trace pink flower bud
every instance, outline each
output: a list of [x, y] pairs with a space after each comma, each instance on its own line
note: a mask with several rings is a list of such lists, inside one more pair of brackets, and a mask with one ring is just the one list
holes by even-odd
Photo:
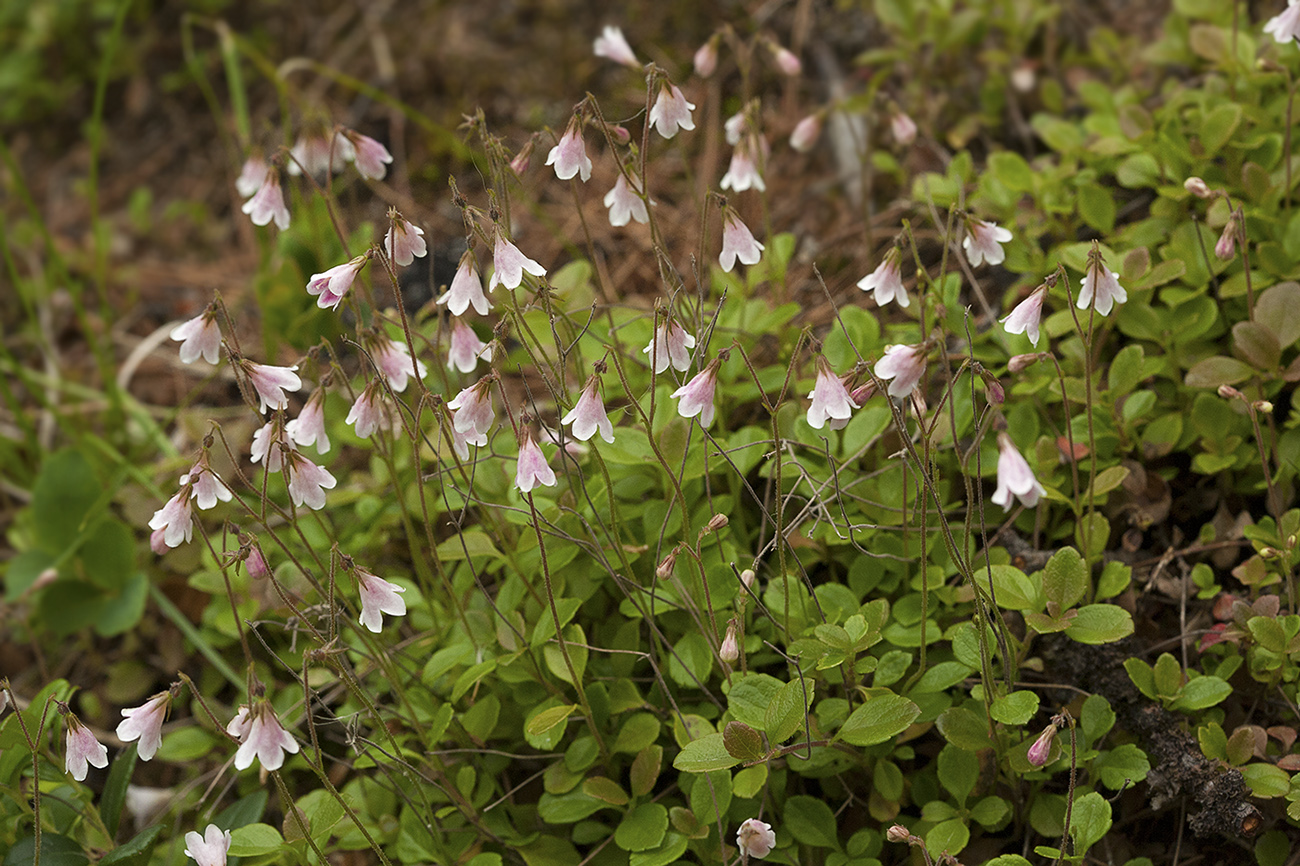
[[728, 664], [733, 664], [739, 659], [739, 646], [736, 631], [736, 627], [734, 622], [728, 624], [725, 636], [719, 650], [719, 658], [724, 662]]
[[899, 843], [909, 843], [911, 835], [910, 832], [904, 825], [896, 824], [886, 830], [886, 837], [888, 841]]
[[815, 145], [822, 131], [823, 115], [819, 112], [804, 118], [797, 124], [790, 137], [790, 146], [798, 152], [807, 152]]
[[1033, 767], [1042, 767], [1047, 763], [1052, 743], [1056, 733], [1056, 725], [1048, 725], [1027, 752], [1027, 760]]
[[693, 60], [696, 74], [703, 78], [709, 78], [716, 70], [718, 59], [718, 49], [719, 37], [716, 33], [695, 52]]
[[672, 576], [677, 556], [675, 548], [666, 555], [656, 568], [656, 578], [660, 580], [667, 580]]
[[1204, 199], [1211, 197], [1212, 191], [1201, 177], [1193, 176], [1186, 179], [1184, 183], [1184, 188], [1190, 193], [1199, 198]]
[[1013, 356], [1008, 363], [1008, 371], [1013, 374], [1022, 372], [1039, 361], [1042, 356], [1041, 353], [1029, 353]]
[[723, 514], [719, 513], [710, 518], [703, 531], [706, 534], [712, 534], [726, 527], [729, 523], [729, 518]]
[[802, 70], [802, 64], [798, 57], [787, 48], [772, 43], [772, 48], [775, 61], [781, 72], [787, 76], [792, 77], [800, 75]]
[[1237, 229], [1237, 221], [1235, 215], [1228, 222], [1214, 248], [1215, 255], [1222, 260], [1229, 260], [1235, 257], [1235, 249]]
[[245, 561], [245, 567], [250, 577], [257, 580], [264, 579], [270, 575], [270, 570], [263, 555], [258, 547], [255, 544], [249, 547], [247, 558]]
[[909, 115], [901, 111], [896, 111], [890, 119], [891, 132], [896, 142], [904, 146], [910, 145], [915, 140], [918, 130], [916, 124]]

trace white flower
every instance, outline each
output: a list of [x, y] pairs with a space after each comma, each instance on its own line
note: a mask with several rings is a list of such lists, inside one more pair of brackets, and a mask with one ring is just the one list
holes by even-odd
[[666, 371], [669, 365], [684, 373], [690, 366], [690, 350], [696, 346], [695, 338], [689, 334], [673, 319], [657, 327], [648, 346], [641, 351], [649, 356], [656, 375]]
[[214, 313], [208, 311], [173, 328], [169, 335], [171, 339], [182, 343], [179, 349], [179, 355], [182, 362], [188, 364], [202, 357], [210, 364], [217, 364], [220, 358], [221, 332]]
[[362, 267], [367, 263], [368, 256], [363, 254], [321, 273], [313, 274], [305, 288], [311, 296], [319, 296], [317, 302], [319, 309], [335, 309], [345, 296]]
[[770, 824], [753, 818], [744, 820], [737, 831], [737, 845], [745, 855], [759, 859], [765, 858], [776, 845], [775, 834]]
[[754, 265], [760, 260], [764, 245], [756, 240], [750, 230], [730, 208], [726, 207], [724, 211], [724, 224], [723, 239], [719, 262], [724, 272], [730, 272], [735, 266], [737, 260], [746, 265]]
[[[612, 226], [623, 226], [628, 224], [631, 219], [646, 225], [649, 220], [646, 203], [635, 191], [624, 175], [620, 174], [613, 188], [604, 196], [604, 203], [609, 210], [609, 219]], [[637, 182], [633, 177], [633, 183]]]
[[593, 43], [593, 53], [597, 56], [606, 58], [634, 69], [640, 69], [641, 65], [619, 27], [608, 25], [603, 28], [601, 36], [597, 37]]
[[548, 464], [544, 454], [535, 439], [529, 427], [521, 426], [515, 486], [523, 493], [528, 493], [538, 485], [556, 486], [556, 476]]
[[253, 463], [264, 462], [267, 472], [282, 472], [284, 455], [287, 451], [296, 450], [294, 442], [291, 438], [286, 438], [293, 421], [281, 428], [281, 416], [277, 416], [254, 432], [251, 444], [251, 459]]
[[386, 164], [393, 162], [393, 157], [382, 143], [370, 137], [349, 129], [343, 132], [353, 151], [351, 157], [354, 161], [359, 174], [365, 179], [380, 180], [386, 175]]
[[304, 172], [317, 177], [324, 176], [327, 172], [340, 173], [354, 157], [353, 147], [350, 142], [339, 133], [331, 133], [329, 137], [321, 135], [300, 135], [290, 152], [291, 158], [287, 164], [290, 175], [298, 176]]
[[226, 866], [228, 851], [232, 843], [232, 836], [229, 830], [223, 831], [213, 824], [208, 824], [204, 836], [194, 831], [187, 832], [185, 836], [186, 845], [185, 854], [194, 859], [196, 866]]
[[759, 191], [766, 191], [765, 182], [760, 174], [755, 154], [759, 149], [752, 136], [737, 145], [733, 151], [728, 170], [720, 181], [721, 189], [731, 189], [738, 192], [753, 188]]
[[998, 432], [999, 457], [997, 467], [997, 487], [991, 501], [1007, 510], [1011, 507], [1012, 495], [1019, 498], [1026, 507], [1034, 507], [1045, 490], [1037, 480], [1027, 462], [1016, 448], [1013, 442], [1005, 432]]
[[409, 222], [394, 209], [389, 209], [390, 227], [384, 239], [385, 252], [396, 266], [407, 266], [413, 263], [414, 258], [427, 256], [427, 246], [423, 230]]
[[481, 279], [478, 273], [472, 253], [468, 250], [462, 256], [456, 273], [448, 290], [436, 300], [439, 305], [445, 304], [453, 316], [460, 316], [472, 305], [479, 315], [487, 315], [490, 309], [490, 304], [484, 292]]
[[889, 397], [904, 398], [916, 387], [925, 371], [926, 363], [926, 344], [915, 345], [892, 345], [885, 348], [885, 356], [878, 361], [874, 369], [875, 374], [882, 380], [891, 381], [888, 390]]
[[256, 757], [267, 771], [278, 770], [283, 764], [285, 752], [296, 753], [300, 750], [298, 743], [280, 724], [273, 710], [265, 700], [259, 700], [251, 707], [241, 707], [238, 714], [227, 727], [227, 732], [238, 738], [241, 744], [236, 753], [234, 763], [237, 770], [244, 770], [251, 766]]
[[492, 355], [492, 347], [481, 340], [470, 326], [460, 319], [455, 319], [449, 342], [448, 369], [457, 369], [464, 373], [471, 373], [475, 368], [480, 358], [490, 362]]
[[697, 107], [686, 99], [679, 88], [665, 80], [661, 85], [659, 95], [649, 115], [649, 121], [666, 140], [675, 136], [679, 128], [688, 131], [696, 128], [690, 112]]
[[1277, 43], [1288, 43], [1293, 42], [1300, 37], [1300, 0], [1290, 0], [1288, 8], [1272, 18], [1266, 23], [1263, 29], [1265, 33], [1271, 34]]
[[1086, 309], [1093, 304], [1097, 313], [1104, 316], [1110, 313], [1115, 303], [1125, 303], [1128, 295], [1118, 281], [1119, 274], [1106, 268], [1099, 252], [1094, 249], [1090, 256], [1089, 267], [1082, 281], [1080, 292], [1076, 304], [1079, 309]]
[[254, 225], [265, 226], [273, 220], [280, 230], [286, 230], [290, 224], [290, 215], [285, 203], [278, 173], [274, 167], [269, 167], [263, 183], [253, 196], [241, 208], [242, 212], [249, 215]]
[[695, 51], [693, 58], [693, 63], [696, 74], [703, 78], [709, 78], [716, 69], [718, 60], [718, 47], [719, 37], [715, 34]]
[[727, 143], [733, 146], [738, 145], [746, 126], [747, 118], [746, 111], [742, 110], [733, 115], [724, 122], [724, 130]]
[[108, 763], [106, 747], [97, 741], [93, 733], [80, 722], [75, 715], [69, 712], [65, 717], [66, 735], [65, 771], [71, 774], [76, 781], [84, 781], [88, 773], [88, 764], [101, 768], [106, 767]]
[[1004, 262], [1005, 254], [1001, 244], [1012, 240], [1012, 232], [987, 221], [968, 220], [966, 236], [963, 240], [963, 248], [972, 267], [976, 267], [987, 260], [990, 265], [996, 265]]
[[496, 238], [494, 249], [494, 269], [488, 285], [488, 291], [493, 291], [498, 284], [512, 290], [520, 285], [525, 271], [539, 278], [545, 276], [546, 270], [537, 262], [524, 255], [514, 244], [507, 240], [498, 232]]
[[685, 384], [672, 393], [672, 397], [679, 398], [678, 412], [684, 418], [699, 416], [699, 421], [702, 427], [709, 427], [714, 419], [715, 411], [714, 400], [717, 382], [716, 376], [720, 361], [716, 358], [702, 371]]
[[592, 163], [586, 152], [578, 118], [575, 116], [570, 122], [559, 142], [548, 153], [546, 165], [554, 165], [557, 177], [562, 180], [568, 180], [579, 174], [583, 182], [589, 180], [592, 169]]
[[478, 382], [462, 390], [446, 405], [454, 411], [453, 426], [473, 444], [479, 445], [486, 444], [486, 435], [494, 420], [495, 415], [491, 399], [491, 385], [493, 378], [491, 374]]
[[399, 594], [405, 592], [404, 588], [358, 568], [356, 572], [362, 604], [359, 622], [373, 633], [380, 633], [382, 626], [384, 613], [394, 616], [400, 616], [406, 614], [406, 604]]
[[331, 446], [325, 426], [323, 407], [325, 393], [323, 388], [318, 387], [312, 394], [297, 417], [286, 424], [285, 433], [299, 446], [305, 447], [314, 444], [318, 453], [323, 454], [328, 452]]
[[605, 442], [610, 443], [614, 442], [613, 426], [608, 417], [598, 390], [599, 382], [598, 375], [591, 376], [577, 402], [561, 420], [562, 424], [571, 425], [572, 436], [581, 441], [587, 441], [598, 431]]
[[893, 246], [873, 272], [862, 278], [856, 285], [863, 291], [873, 292], [875, 301], [879, 306], [883, 306], [893, 300], [897, 300], [899, 306], [905, 308], [909, 306], [910, 302], [901, 280], [900, 267], [901, 255], [897, 247]]
[[174, 548], [192, 539], [193, 527], [190, 494], [187, 485], [183, 485], [179, 491], [160, 509], [155, 512], [148, 525], [151, 530], [163, 531], [163, 540], [168, 548]]
[[246, 198], [253, 196], [261, 187], [265, 180], [269, 167], [268, 163], [259, 155], [250, 155], [241, 168], [241, 172], [235, 182], [237, 191], [240, 196]]
[[1001, 320], [1007, 333], [1014, 334], [1026, 334], [1036, 348], [1040, 335], [1040, 326], [1042, 307], [1048, 287], [1044, 284], [1038, 288], [1028, 297], [1015, 307], [1011, 313]]
[[823, 358], [817, 357], [817, 374], [814, 389], [808, 395], [812, 401], [807, 413], [807, 421], [814, 429], [820, 429], [829, 422], [832, 429], [838, 429], [846, 424], [854, 409], [860, 408], [852, 398], [840, 377], [835, 374]]
[[323, 490], [335, 488], [337, 482], [333, 475], [296, 451], [290, 451], [285, 455], [287, 463], [288, 489], [291, 498], [295, 505], [300, 507], [304, 505], [313, 510], [319, 510], [324, 506], [326, 497]]
[[302, 385], [301, 379], [296, 374], [297, 366], [285, 367], [259, 364], [241, 359], [241, 367], [249, 379], [260, 400], [259, 412], [266, 412], [270, 409], [282, 409], [288, 407], [288, 399], [285, 391], [298, 391]]
[[161, 742], [161, 728], [172, 699], [170, 691], [165, 691], [154, 695], [144, 704], [138, 707], [120, 710], [124, 718], [118, 725], [116, 731], [118, 737], [125, 742], [139, 740], [137, 753], [141, 760], [148, 761], [154, 757]]
[[418, 359], [414, 359], [405, 341], [395, 341], [382, 336], [370, 342], [371, 357], [381, 375], [385, 377], [393, 391], [400, 393], [406, 389], [409, 378], [414, 374], [418, 374], [419, 379], [423, 380], [428, 373], [426, 365]]
[[199, 460], [187, 474], [192, 496], [199, 508], [204, 510], [214, 507], [218, 501], [227, 502], [232, 500], [233, 493], [211, 469], [205, 452]]
[[345, 419], [345, 423], [354, 425], [356, 434], [362, 438], [368, 438], [387, 422], [387, 416], [382, 400], [382, 390], [376, 381], [367, 386], [356, 399]]
[[911, 117], [902, 111], [897, 111], [892, 114], [890, 121], [891, 132], [895, 140], [902, 145], [910, 145], [915, 139], [918, 131], [915, 123]]

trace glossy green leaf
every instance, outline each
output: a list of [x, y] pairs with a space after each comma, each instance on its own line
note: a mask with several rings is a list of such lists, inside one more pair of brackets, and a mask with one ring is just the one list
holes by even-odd
[[841, 727], [838, 733], [838, 738], [853, 745], [866, 746], [883, 742], [900, 733], [908, 727], [920, 713], [920, 708], [913, 702], [900, 696], [891, 694], [872, 697], [854, 711]]

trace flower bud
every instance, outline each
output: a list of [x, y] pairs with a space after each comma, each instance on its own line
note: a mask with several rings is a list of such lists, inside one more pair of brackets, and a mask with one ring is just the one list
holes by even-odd
[[264, 579], [269, 576], [270, 571], [265, 559], [260, 550], [255, 544], [249, 547], [247, 558], [245, 561], [245, 566], [250, 577], [259, 580]]
[[1015, 356], [1010, 359], [1008, 363], [1008, 371], [1014, 374], [1019, 373], [1038, 362], [1041, 357], [1041, 353], [1028, 353]]
[[1193, 176], [1186, 179], [1184, 183], [1184, 188], [1190, 193], [1199, 198], [1204, 199], [1211, 197], [1212, 192], [1206, 183], [1201, 177]]
[[741, 572], [740, 577], [742, 582], [746, 588], [751, 588], [755, 585], [756, 575], [754, 569], [746, 569]]
[[674, 569], [677, 555], [676, 548], [668, 553], [658, 565], [655, 572], [656, 578], [660, 580], [667, 580], [672, 576]]
[[1030, 93], [1036, 87], [1036, 72], [1032, 63], [1028, 61], [1023, 61], [1012, 71], [1011, 78], [1012, 85], [1019, 93]]
[[1027, 760], [1033, 767], [1042, 767], [1047, 763], [1052, 743], [1056, 733], [1057, 727], [1053, 724], [1046, 727], [1027, 752]]
[[1230, 218], [1214, 248], [1215, 255], [1222, 260], [1234, 259], [1237, 230], [1237, 220], [1235, 215]]
[[802, 70], [802, 64], [798, 57], [788, 49], [774, 42], [770, 42], [769, 47], [773, 54], [774, 59], [781, 72], [787, 76], [792, 77], [800, 75]]
[[895, 824], [886, 830], [886, 840], [897, 843], [909, 843], [911, 836], [910, 831], [901, 824]]
[[986, 372], [983, 376], [986, 390], [986, 396], [990, 404], [995, 405], [1002, 405], [1005, 400], [1005, 390], [996, 377]]
[[863, 405], [874, 396], [877, 390], [875, 380], [869, 380], [850, 391], [850, 398], [861, 407]]
[[1273, 404], [1269, 401], [1265, 400], [1254, 401], [1252, 405], [1255, 410], [1261, 412], [1268, 414], [1271, 414], [1274, 408]]
[[917, 133], [917, 126], [910, 116], [900, 110], [895, 112], [890, 119], [891, 132], [896, 142], [905, 146], [909, 145], [915, 140]]
[[714, 533], [726, 527], [729, 522], [729, 518], [723, 514], [719, 513], [711, 517], [704, 529], [702, 534], [706, 535]]
[[535, 138], [530, 138], [510, 162], [510, 168], [514, 171], [516, 175], [521, 175], [527, 172], [535, 144]]
[[736, 631], [736, 626], [734, 621], [728, 624], [724, 639], [719, 650], [719, 658], [724, 662], [730, 665], [735, 663], [739, 657], [739, 646]]
[[790, 146], [798, 152], [807, 152], [815, 145], [821, 134], [823, 117], [821, 112], [817, 112], [802, 119], [795, 127], [790, 137]]
[[718, 45], [720, 38], [718, 34], [714, 34], [694, 53], [694, 67], [696, 74], [703, 78], [709, 78], [716, 69], [718, 58]]
[[156, 555], [161, 556], [167, 553], [169, 549], [165, 541], [166, 529], [165, 527], [153, 531], [150, 536], [150, 545], [151, 549]]
[[1218, 392], [1219, 396], [1225, 399], [1245, 399], [1244, 394], [1237, 389], [1229, 385], [1224, 384], [1218, 387]]
[[631, 138], [630, 133], [625, 127], [611, 124], [606, 124], [606, 130], [614, 142], [620, 145], [625, 145], [629, 143]]

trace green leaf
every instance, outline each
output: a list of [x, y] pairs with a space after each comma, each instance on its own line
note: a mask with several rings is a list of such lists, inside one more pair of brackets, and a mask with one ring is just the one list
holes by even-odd
[[988, 157], [988, 165], [996, 179], [1010, 190], [1014, 192], [1027, 192], [1033, 189], [1034, 183], [1034, 173], [1023, 157], [1019, 154], [1012, 151], [1000, 151], [992, 154]]
[[689, 742], [675, 758], [673, 764], [674, 768], [685, 772], [700, 773], [729, 768], [741, 762], [727, 751], [723, 733], [712, 733]]
[[560, 795], [544, 793], [538, 798], [537, 815], [546, 823], [559, 825], [576, 823], [588, 817], [603, 808], [609, 808], [608, 804], [580, 790], [576, 790]]
[[1102, 754], [1092, 762], [1092, 771], [1098, 775], [1103, 785], [1113, 790], [1120, 790], [1127, 783], [1138, 783], [1145, 779], [1150, 769], [1150, 763], [1145, 753], [1136, 744], [1123, 744]]
[[[436, 550], [437, 559], [444, 562], [460, 561], [472, 558], [485, 557], [504, 559], [504, 555], [498, 550], [488, 535], [480, 530], [467, 529], [439, 544]], [[554, 630], [552, 623], [552, 635]]]
[[977, 584], [987, 592], [991, 586], [997, 605], [1003, 609], [1020, 611], [1041, 610], [1044, 603], [1040, 591], [1036, 589], [1035, 584], [1019, 569], [1009, 565], [995, 565], [976, 573]]
[[78, 552], [85, 576], [93, 584], [110, 592], [121, 590], [135, 573], [135, 541], [132, 531], [118, 519], [107, 519], [100, 522], [84, 541]]
[[940, 752], [938, 758], [938, 777], [945, 788], [953, 795], [959, 806], [964, 807], [966, 800], [979, 781], [980, 767], [979, 759], [974, 752], [967, 751], [949, 743]]
[[1040, 702], [1039, 696], [1034, 692], [1026, 690], [1012, 692], [994, 699], [990, 713], [993, 719], [1004, 724], [1019, 726], [1026, 724], [1038, 710]]
[[785, 824], [797, 842], [815, 847], [839, 849], [838, 829], [835, 817], [831, 809], [822, 799], [797, 794], [787, 800], [784, 815]]
[[1093, 744], [1112, 729], [1116, 719], [1115, 713], [1105, 698], [1099, 695], [1094, 694], [1085, 699], [1080, 715], [1080, 725], [1088, 742]]
[[[676, 832], [668, 832], [660, 845], [653, 850], [641, 852], [633, 852], [630, 857], [629, 866], [666, 866], [680, 859], [686, 849], [688, 841], [686, 837]], [[570, 866], [580, 859], [575, 856], [573, 860], [569, 861]]]
[[116, 837], [127, 788], [130, 783], [137, 760], [137, 751], [136, 744], [132, 743], [115, 757], [109, 771], [100, 802], [100, 816], [111, 837]]
[[837, 737], [852, 745], [867, 746], [883, 742], [902, 732], [920, 715], [920, 708], [910, 700], [893, 694], [872, 697], [854, 711], [841, 727]]
[[149, 588], [149, 581], [143, 572], [136, 572], [119, 593], [106, 597], [100, 606], [95, 625], [95, 630], [100, 636], [109, 637], [124, 633], [135, 627], [143, 616]]
[[1140, 344], [1132, 344], [1120, 350], [1111, 363], [1108, 375], [1108, 388], [1115, 397], [1126, 395], [1134, 390], [1143, 377], [1144, 367], [1144, 350]]
[[540, 711], [531, 717], [527, 722], [524, 729], [527, 735], [535, 737], [540, 736], [566, 721], [571, 714], [578, 709], [577, 705], [572, 704], [553, 707]]
[[629, 773], [630, 786], [634, 795], [643, 796], [651, 791], [658, 779], [662, 767], [663, 747], [657, 744], [647, 746], [633, 761]]
[[1080, 216], [1086, 224], [1104, 234], [1108, 234], [1113, 231], [1116, 217], [1116, 207], [1113, 196], [1108, 189], [1096, 184], [1082, 184], [1078, 189], [1078, 206]]
[[735, 719], [755, 728], [763, 728], [767, 709], [785, 684], [781, 681], [767, 674], [750, 673], [741, 678], [733, 677], [733, 684], [728, 695], [728, 708]]
[[650, 713], [637, 713], [628, 717], [624, 722], [614, 743], [613, 751], [634, 754], [639, 753], [657, 740], [661, 729], [661, 724], [658, 718]]
[[1223, 384], [1234, 385], [1246, 380], [1255, 374], [1251, 366], [1234, 358], [1223, 356], [1212, 356], [1197, 363], [1190, 368], [1184, 378], [1184, 384], [1193, 388], [1217, 388]]
[[1202, 676], [1188, 681], [1183, 687], [1181, 694], [1169, 705], [1172, 710], [1197, 710], [1216, 705], [1225, 699], [1233, 690], [1230, 684], [1216, 676]]
[[263, 816], [269, 797], [268, 793], [265, 789], [256, 791], [243, 797], [225, 809], [214, 818], [213, 823], [220, 829], [233, 831], [238, 828], [254, 823]]
[[[614, 806], [625, 806], [629, 801], [629, 796], [617, 782], [605, 776], [596, 776], [583, 780], [581, 787], [582, 792], [588, 796]], [[657, 841], [651, 844], [657, 844]]]
[[987, 720], [968, 709], [960, 707], [951, 707], [940, 714], [936, 721], [937, 726], [948, 742], [969, 751], [979, 751], [992, 746]]
[[1132, 568], [1117, 561], [1109, 561], [1103, 568], [1097, 583], [1096, 599], [1103, 600], [1115, 597], [1125, 590], [1131, 582]]
[[261, 856], [279, 850], [284, 843], [279, 831], [269, 825], [261, 823], [255, 823], [242, 826], [232, 831], [232, 842], [228, 853], [232, 856], [245, 857]]
[[[40, 850], [42, 866], [83, 866], [90, 860], [79, 844], [71, 838], [52, 832], [46, 831], [42, 833]], [[3, 866], [30, 866], [35, 860], [35, 837], [27, 836], [16, 841], [3, 862]]]
[[57, 556], [71, 546], [81, 532], [83, 520], [104, 491], [97, 479], [91, 465], [79, 451], [69, 449], [55, 453], [45, 460], [32, 491], [31, 509], [36, 540], [40, 547]]
[[764, 729], [772, 743], [781, 743], [788, 739], [804, 726], [807, 712], [814, 698], [814, 683], [810, 680], [800, 678], [785, 684], [769, 705], [765, 714]]
[[1162, 653], [1153, 668], [1155, 687], [1158, 696], [1171, 698], [1178, 694], [1183, 682], [1183, 671], [1178, 661], [1170, 653]]
[[1087, 605], [1077, 609], [1077, 615], [1066, 630], [1065, 634], [1078, 642], [1095, 645], [1114, 642], [1133, 633], [1134, 627], [1130, 614], [1125, 610], [1115, 605], [1103, 603]]
[[1154, 672], [1152, 668], [1138, 658], [1130, 657], [1123, 662], [1124, 667], [1133, 683], [1143, 695], [1153, 700], [1157, 700], [1159, 695], [1156, 685]]
[[127, 842], [111, 851], [98, 862], [98, 866], [145, 866], [149, 861], [158, 836], [162, 833], [164, 826], [160, 824], [155, 824], [139, 833]]
[[972, 819], [989, 829], [995, 829], [1009, 818], [1011, 809], [1008, 803], [1000, 797], [994, 796], [989, 796], [982, 799], [972, 807], [970, 814]]
[[909, 693], [911, 695], [918, 695], [931, 694], [945, 691], [966, 679], [974, 671], [967, 664], [956, 661], [938, 663], [928, 668]]
[[940, 822], [930, 829], [925, 838], [927, 851], [933, 859], [946, 852], [955, 856], [961, 852], [969, 842], [970, 832], [964, 820], [960, 818], [952, 818]]
[[1227, 737], [1221, 726], [1214, 721], [1197, 729], [1197, 737], [1203, 754], [1209, 758], [1227, 761]]
[[1243, 777], [1255, 796], [1263, 798], [1273, 798], [1285, 796], [1290, 788], [1290, 777], [1288, 773], [1275, 765], [1264, 763], [1253, 763], [1240, 768]]
[[[1281, 347], [1287, 348], [1300, 339], [1300, 283], [1293, 281], [1286, 281], [1270, 287], [1261, 293], [1256, 303], [1255, 320], [1268, 327]], [[1300, 228], [1300, 213], [1291, 218], [1290, 225], [1294, 228]], [[1300, 246], [1294, 254], [1288, 249], [1293, 258], [1300, 257]], [[1296, 238], [1300, 242], [1300, 233]]]
[[1278, 339], [1265, 324], [1247, 321], [1234, 324], [1232, 330], [1233, 339], [1232, 344], [1234, 352], [1258, 370], [1271, 372], [1279, 366], [1281, 358], [1281, 347]]
[[661, 845], [668, 830], [668, 812], [666, 807], [658, 803], [647, 803], [637, 807], [627, 814], [617, 828], [614, 835], [615, 844], [624, 851], [635, 852], [647, 851]]
[[1110, 804], [1097, 792], [1090, 792], [1078, 798], [1074, 801], [1070, 832], [1075, 841], [1075, 853], [1081, 855], [1108, 832], [1112, 823], [1112, 813]]
[[1109, 493], [1118, 488], [1129, 475], [1129, 468], [1122, 466], [1112, 466], [1099, 473], [1094, 480], [1091, 491], [1094, 500], [1101, 500]]
[[1071, 547], [1064, 547], [1051, 557], [1045, 566], [1043, 574], [1043, 583], [1044, 595], [1049, 602], [1055, 602], [1063, 612], [1074, 606], [1083, 596], [1086, 590], [1088, 581], [1088, 572], [1087, 567], [1078, 552]]

